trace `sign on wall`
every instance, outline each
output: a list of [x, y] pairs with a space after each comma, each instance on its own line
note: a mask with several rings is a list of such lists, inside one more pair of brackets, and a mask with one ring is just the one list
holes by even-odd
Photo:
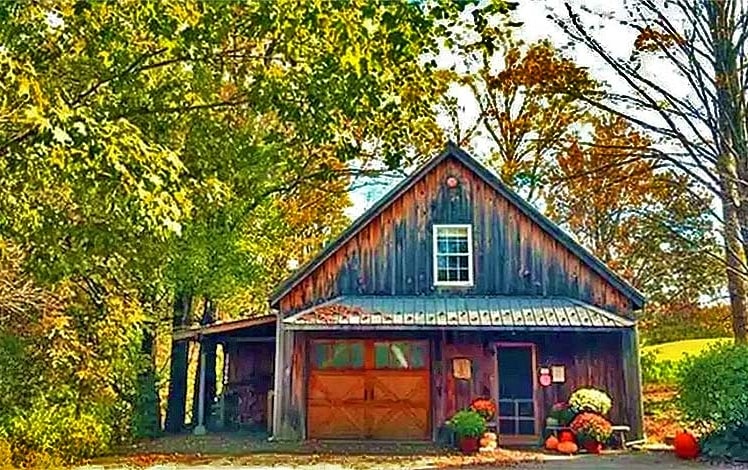
[[551, 377], [553, 383], [565, 383], [565, 365], [555, 365], [551, 367]]
[[453, 358], [452, 365], [453, 375], [456, 379], [467, 380], [471, 380], [471, 363], [470, 359], [466, 358]]

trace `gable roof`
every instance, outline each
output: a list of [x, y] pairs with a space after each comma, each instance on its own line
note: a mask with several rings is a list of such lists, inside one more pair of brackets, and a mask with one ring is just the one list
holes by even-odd
[[493, 173], [453, 142], [449, 141], [446, 147], [439, 155], [425, 163], [391, 190], [356, 220], [333, 241], [326, 246], [317, 256], [302, 266], [271, 294], [270, 305], [276, 308], [279, 301], [283, 297], [348, 241], [352, 238], [372, 220], [386, 209], [423, 177], [448, 158], [454, 158], [476, 174], [499, 194], [505, 198], [532, 221], [543, 229], [553, 238], [583, 261], [587, 266], [617, 289], [632, 302], [634, 309], [642, 309], [645, 299], [643, 294], [614, 272], [600, 260], [529, 203], [512, 190]]

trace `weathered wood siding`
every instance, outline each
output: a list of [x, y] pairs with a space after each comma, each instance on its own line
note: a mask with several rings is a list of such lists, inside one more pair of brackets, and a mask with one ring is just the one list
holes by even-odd
[[[484, 295], [535, 295], [566, 296], [579, 299], [622, 313], [630, 313], [631, 305], [627, 298], [470, 170], [457, 160], [448, 158], [415, 184], [279, 301], [281, 311], [286, 314], [325, 299], [345, 294], [395, 295], [463, 294]], [[469, 288], [437, 288], [433, 287], [432, 224], [473, 224], [474, 286]], [[456, 177], [460, 184], [452, 190], [444, 182], [450, 176]]]
[[232, 405], [230, 420], [239, 425], [255, 425], [263, 427], [267, 426], [267, 405], [268, 393], [273, 387], [273, 369], [275, 346], [273, 342], [255, 343], [242, 343], [230, 342], [225, 345], [228, 356], [227, 378], [225, 388], [225, 393], [228, 400]]
[[[496, 357], [492, 345], [498, 342], [534, 343], [536, 347], [538, 368], [559, 365], [565, 365], [566, 381], [562, 384], [553, 384], [547, 387], [537, 386], [536, 395], [538, 422], [543, 423], [548, 412], [554, 403], [568, 400], [574, 390], [584, 387], [594, 387], [605, 391], [611, 396], [613, 404], [610, 417], [614, 423], [631, 425], [634, 436], [640, 437], [641, 411], [640, 391], [626, 384], [622, 354], [622, 338], [629, 330], [622, 333], [581, 333], [518, 334], [514, 335], [485, 333], [475, 333], [469, 336], [447, 332], [441, 340], [443, 374], [440, 382], [435, 380], [435, 422], [442, 423], [457, 410], [464, 408], [474, 399], [480, 397], [498, 398], [498, 383], [496, 373]], [[471, 358], [473, 365], [473, 375], [471, 380], [457, 380], [453, 378], [452, 359], [458, 357]]]

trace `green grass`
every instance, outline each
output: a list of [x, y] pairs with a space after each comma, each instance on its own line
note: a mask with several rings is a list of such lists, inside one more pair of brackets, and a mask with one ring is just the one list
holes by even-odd
[[668, 360], [673, 361], [678, 361], [682, 359], [684, 354], [693, 355], [697, 355], [711, 346], [719, 342], [727, 341], [731, 341], [731, 338], [714, 338], [710, 339], [704, 339], [686, 340], [650, 346], [642, 348], [642, 353], [647, 353], [653, 351], [657, 354], [658, 361]]

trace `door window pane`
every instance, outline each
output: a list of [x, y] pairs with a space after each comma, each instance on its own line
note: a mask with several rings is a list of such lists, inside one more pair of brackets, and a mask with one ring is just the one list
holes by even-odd
[[359, 369], [364, 367], [364, 346], [362, 342], [338, 341], [322, 341], [314, 343], [313, 352], [313, 363], [316, 369]]
[[426, 367], [425, 358], [425, 349], [422, 343], [407, 341], [399, 342], [375, 342], [375, 367], [379, 369], [414, 369]]
[[512, 435], [516, 434], [515, 427], [515, 421], [511, 419], [499, 419], [499, 434], [505, 434]]
[[518, 434], [523, 435], [535, 435], [535, 430], [534, 421], [530, 420], [519, 420], [519, 430]]

